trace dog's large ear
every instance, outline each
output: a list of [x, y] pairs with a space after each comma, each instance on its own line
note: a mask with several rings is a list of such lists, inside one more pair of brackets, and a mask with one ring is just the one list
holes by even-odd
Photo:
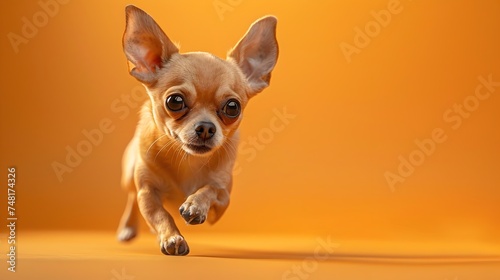
[[253, 23], [245, 35], [228, 54], [228, 58], [234, 60], [238, 65], [247, 78], [252, 91], [251, 95], [255, 94], [261, 91], [269, 85], [272, 71], [277, 61], [278, 55], [278, 44], [276, 38], [276, 31], [277, 19], [271, 15], [260, 19]]
[[130, 72], [130, 74], [146, 85], [153, 85], [158, 79], [156, 73], [162, 66], [174, 53], [178, 53], [178, 49], [171, 41], [151, 16], [133, 5], [126, 6], [126, 28], [123, 37], [123, 48], [127, 58], [135, 66]]

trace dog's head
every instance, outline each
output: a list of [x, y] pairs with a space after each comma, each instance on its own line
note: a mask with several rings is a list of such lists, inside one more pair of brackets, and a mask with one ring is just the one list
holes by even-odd
[[180, 54], [178, 48], [147, 13], [134, 6], [126, 6], [126, 27], [123, 39], [123, 47], [127, 58], [134, 66], [129, 73], [144, 84], [151, 99], [153, 115], [157, 128], [179, 143], [186, 152], [195, 155], [208, 155], [223, 145], [229, 136], [235, 132], [241, 120], [243, 111], [249, 99], [269, 85], [271, 74], [278, 58], [278, 46], [275, 33], [277, 21], [275, 17], [270, 16], [262, 18], [253, 23], [245, 35], [228, 54], [227, 60], [223, 60], [208, 53], [200, 52]]

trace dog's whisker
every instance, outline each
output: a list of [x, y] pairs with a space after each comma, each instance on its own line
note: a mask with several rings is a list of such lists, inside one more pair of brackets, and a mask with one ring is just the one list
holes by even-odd
[[166, 150], [166, 154], [169, 154], [172, 148], [175, 147], [175, 142], [174, 144], [173, 140], [167, 151]]
[[[217, 152], [217, 158], [218, 156], [217, 161], [217, 167], [218, 169], [222, 160], [221, 159], [221, 155], [220, 148]], [[223, 146], [222, 145], [223, 149], [227, 149]]]
[[193, 170], [195, 168], [193, 168], [191, 160], [192, 158], [193, 157], [189, 156], [190, 155], [186, 153], [183, 155], [183, 159], [182, 159], [183, 161], [185, 157], [185, 161], [187, 162], [189, 170]]
[[150, 150], [157, 141], [158, 141], [165, 136], [167, 136], [167, 134], [164, 134], [162, 135], [156, 139], [156, 140], [152, 142], [148, 149], [147, 148], [146, 156], [148, 155]]
[[232, 139], [228, 139], [227, 144], [228, 144], [226, 148], [227, 148], [228, 156], [232, 157], [236, 157], [237, 155], [237, 145], [232, 142], [233, 141]]
[[154, 159], [153, 162], [156, 162], [156, 160], [158, 156], [164, 148], [168, 146], [170, 144], [168, 143], [163, 146], [162, 147], [156, 154]]
[[162, 147], [157, 153], [155, 156], [154, 160], [152, 161], [155, 162], [156, 162], [156, 160], [159, 155], [162, 151], [164, 149], [169, 146], [171, 147], [175, 144], [174, 143], [173, 141], [170, 141], [168, 142], [164, 145]]
[[[190, 170], [193, 170], [194, 169], [192, 165], [192, 161], [193, 157], [192, 157], [188, 154], [186, 152], [186, 156], [188, 163], [188, 167], [189, 165]], [[200, 171], [199, 169], [198, 172]]]
[[[181, 172], [180, 171], [181, 166], [182, 162], [182, 157], [185, 156], [181, 153], [185, 152], [181, 146], [173, 146], [172, 149], [172, 157], [175, 163], [176, 161], [177, 165], [177, 173]], [[181, 157], [181, 160], [179, 160], [179, 157]]]
[[[210, 155], [207, 159], [206, 158], [202, 165], [198, 168], [197, 172], [200, 172], [204, 167], [208, 165], [208, 164], [211, 160], [213, 156], [214, 155]], [[219, 150], [215, 151], [218, 152], [218, 151]]]
[[181, 149], [177, 150], [177, 154], [176, 158], [179, 157], [181, 158], [179, 160], [175, 160], [178, 162], [178, 172], [180, 172], [184, 159], [186, 155], [186, 153], [182, 153], [182, 151]]

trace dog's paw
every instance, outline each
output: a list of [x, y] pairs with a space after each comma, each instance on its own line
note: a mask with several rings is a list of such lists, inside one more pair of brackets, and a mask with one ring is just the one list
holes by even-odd
[[181, 215], [187, 223], [192, 225], [204, 223], [207, 217], [208, 210], [207, 207], [201, 207], [197, 204], [193, 202], [188, 200], [189, 201], [184, 202], [179, 209], [179, 211]]
[[166, 255], [174, 255], [178, 256], [187, 255], [189, 252], [189, 248], [187, 243], [183, 237], [179, 235], [173, 235], [160, 241], [160, 248], [162, 253]]
[[135, 227], [125, 227], [121, 229], [120, 229], [117, 235], [117, 239], [120, 241], [124, 242], [129, 241], [136, 237], [137, 233], [137, 228]]

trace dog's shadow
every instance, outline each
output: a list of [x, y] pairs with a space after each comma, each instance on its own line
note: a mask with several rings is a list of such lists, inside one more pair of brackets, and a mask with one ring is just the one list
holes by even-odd
[[[338, 263], [342, 262], [353, 263], [391, 265], [400, 264], [405, 265], [414, 265], [437, 264], [441, 265], [454, 264], [500, 263], [500, 255], [466, 254], [406, 254], [361, 252], [353, 253], [342, 251], [336, 251], [334, 247], [329, 249], [307, 251], [295, 250], [280, 250], [272, 249], [268, 250], [262, 249], [232, 248], [207, 245], [199, 247], [193, 246], [190, 254], [183, 258], [201, 258], [254, 260], [299, 261], [311, 260], [328, 263]], [[154, 248], [146, 249], [144, 248], [133, 250], [135, 254], [153, 256], [159, 256], [162, 254]]]
[[390, 254], [364, 254], [334, 253], [323, 252], [319, 254], [312, 252], [268, 251], [259, 250], [237, 249], [219, 249], [210, 254], [197, 254], [193, 252], [190, 257], [234, 259], [271, 260], [285, 260], [296, 261], [313, 260], [323, 262], [332, 262], [336, 263], [343, 262], [373, 264], [432, 264], [483, 263], [500, 262], [500, 256], [458, 255], [412, 255]]

